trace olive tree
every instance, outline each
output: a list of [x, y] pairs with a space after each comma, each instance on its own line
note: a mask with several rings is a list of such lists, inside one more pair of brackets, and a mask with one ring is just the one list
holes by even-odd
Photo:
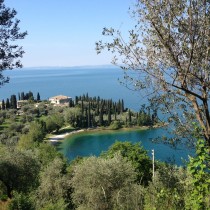
[[35, 201], [37, 209], [65, 209], [68, 204], [67, 196], [69, 188], [70, 188], [70, 183], [69, 179], [65, 170], [66, 166], [66, 162], [59, 158], [56, 158], [41, 172], [40, 177], [40, 185], [37, 189], [35, 194]]
[[118, 154], [112, 158], [106, 159], [102, 158], [90, 157], [84, 160], [79, 164], [76, 165], [73, 170], [73, 177], [71, 181], [73, 189], [72, 199], [78, 210], [79, 209], [98, 209], [102, 210], [109, 209], [141, 209], [143, 202], [142, 189], [143, 189], [140, 185], [134, 184], [136, 174], [130, 162], [127, 161]]
[[0, 182], [2, 182], [6, 189], [7, 196], [12, 199], [13, 193], [14, 191], [26, 193], [38, 186], [38, 175], [40, 167], [40, 165], [37, 159], [33, 157], [33, 154], [27, 151], [19, 151], [16, 149], [5, 147], [7, 146], [0, 145]]
[[4, 70], [22, 67], [22, 65], [19, 59], [23, 56], [24, 52], [22, 48], [16, 44], [13, 44], [13, 42], [22, 39], [26, 36], [27, 32], [20, 32], [19, 24], [19, 20], [15, 19], [15, 17], [17, 13], [14, 9], [7, 8], [4, 4], [4, 0], [0, 0], [0, 86], [1, 86], [8, 82], [10, 78], [4, 76], [2, 73]]
[[149, 157], [146, 150], [138, 143], [133, 144], [130, 142], [122, 142], [118, 141], [109, 147], [108, 151], [102, 153], [101, 157], [108, 158], [113, 157], [118, 153], [126, 160], [131, 162], [132, 165], [135, 170], [136, 174], [136, 180], [135, 180], [138, 184], [147, 185], [152, 179], [152, 162]]
[[[210, 119], [209, 108], [210, 68], [209, 64], [210, 46], [210, 10], [210, 2], [207, 0], [164, 0], [160, 1], [152, 0], [138, 0], [136, 5], [131, 14], [135, 19], [136, 23], [132, 30], [130, 30], [128, 39], [124, 38], [121, 32], [112, 28], [104, 28], [103, 34], [108, 37], [108, 41], [100, 41], [96, 43], [96, 49], [99, 54], [102, 50], [106, 49], [114, 54], [113, 63], [120, 66], [125, 71], [125, 85], [133, 84], [132, 88], [139, 90], [146, 89], [148, 94], [152, 99], [153, 105], [155, 104], [162, 107], [163, 111], [169, 113], [169, 121], [173, 121], [178, 133], [191, 138], [192, 131], [193, 127], [192, 122], [198, 123], [200, 128], [200, 133], [205, 139], [209, 147], [210, 145]], [[137, 74], [130, 74], [129, 72], [134, 72]]]

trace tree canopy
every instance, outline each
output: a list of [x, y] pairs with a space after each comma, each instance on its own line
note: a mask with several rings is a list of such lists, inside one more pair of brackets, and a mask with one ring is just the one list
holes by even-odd
[[4, 76], [2, 72], [7, 69], [10, 69], [22, 67], [22, 65], [19, 59], [23, 56], [24, 52], [21, 46], [17, 46], [19, 45], [12, 43], [16, 41], [24, 38], [27, 34], [27, 32], [20, 32], [19, 24], [20, 20], [16, 19], [15, 20], [16, 13], [17, 14], [16, 10], [6, 7], [4, 3], [4, 0], [0, 0], [0, 87], [5, 83], [9, 82], [9, 78]]
[[[136, 19], [136, 24], [134, 28], [130, 30], [128, 39], [124, 38], [120, 31], [112, 28], [104, 28], [103, 35], [110, 37], [112, 39], [104, 42], [100, 41], [96, 43], [96, 49], [98, 53], [105, 49], [112, 52], [114, 55], [112, 62], [117, 65], [121, 66], [125, 73], [125, 85], [132, 84], [135, 90], [140, 90], [147, 89], [149, 95], [153, 103], [162, 108], [165, 113], [170, 113], [169, 120], [174, 122], [179, 134], [192, 138], [191, 134], [194, 127], [193, 122], [199, 125], [201, 134], [205, 139], [207, 144], [210, 145], [210, 119], [209, 108], [210, 68], [209, 64], [210, 46], [210, 23], [209, 12], [210, 2], [205, 0], [165, 0], [159, 1], [153, 0], [149, 1], [145, 0], [139, 0], [135, 8], [131, 12], [132, 17]], [[128, 74], [134, 70], [137, 74]]]

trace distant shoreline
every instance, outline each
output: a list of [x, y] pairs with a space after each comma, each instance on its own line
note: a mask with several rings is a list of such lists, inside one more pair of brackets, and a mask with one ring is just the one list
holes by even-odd
[[[104, 64], [106, 65], [86, 65], [78, 66], [80, 65], [76, 66], [29, 66], [25, 66], [22, 68], [16, 68], [12, 70], [38, 70], [49, 69], [53, 70], [62, 69], [105, 69], [103, 68], [112, 69], [121, 69], [121, 68], [114, 65]], [[6, 70], [10, 71], [9, 69]]]
[[144, 130], [153, 129], [165, 126], [167, 125], [157, 125], [155, 126], [137, 126], [125, 128], [116, 129], [116, 130], [111, 129], [102, 127], [91, 128], [85, 129], [81, 129], [68, 132], [56, 135], [53, 136], [48, 138], [47, 141], [52, 142], [59, 142], [65, 139], [69, 136], [83, 132], [88, 132], [86, 133], [92, 132], [94, 133], [106, 131], [108, 132], [123, 131], [127, 131]]

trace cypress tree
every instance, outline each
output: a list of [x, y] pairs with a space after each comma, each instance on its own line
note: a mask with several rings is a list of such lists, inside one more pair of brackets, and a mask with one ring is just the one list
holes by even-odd
[[6, 109], [9, 109], [10, 107], [10, 103], [8, 97], [6, 100], [6, 106], [5, 104]]
[[81, 105], [81, 110], [83, 116], [84, 113], [84, 103], [82, 98]]
[[108, 125], [112, 124], [111, 123], [111, 110], [109, 106], [108, 115]]
[[99, 125], [102, 126], [104, 122], [103, 121], [103, 112], [105, 103], [103, 99], [101, 102], [101, 104], [99, 116]]
[[17, 102], [16, 95], [11, 95], [10, 102], [10, 108], [17, 109]]
[[119, 100], [117, 104], [117, 111], [119, 115], [121, 112], [121, 101]]
[[40, 99], [40, 95], [38, 91], [37, 96], [37, 100], [39, 103]]
[[114, 107], [114, 112], [115, 122], [117, 119], [117, 106], [115, 102]]
[[75, 106], [78, 105], [78, 96], [76, 96], [75, 99]]
[[131, 117], [131, 112], [129, 108], [128, 115], [128, 121], [130, 124], [132, 120]]
[[25, 100], [25, 96], [24, 92], [21, 92], [20, 100]]
[[33, 101], [34, 99], [34, 98], [33, 94], [30, 90], [28, 94], [28, 99]]
[[2, 110], [5, 110], [5, 103], [3, 99], [2, 102]]
[[88, 93], [86, 93], [86, 101], [90, 100], [89, 99]]
[[99, 106], [99, 100], [97, 98], [96, 111], [96, 116], [100, 115], [99, 114], [99, 108], [100, 104]]
[[84, 127], [89, 127], [88, 118], [88, 111], [86, 106], [85, 108], [85, 117], [84, 122], [85, 120], [84, 125]]
[[88, 127], [91, 127], [91, 106], [89, 101], [88, 108]]
[[124, 100], [122, 98], [121, 107], [121, 113], [125, 112], [124, 111]]

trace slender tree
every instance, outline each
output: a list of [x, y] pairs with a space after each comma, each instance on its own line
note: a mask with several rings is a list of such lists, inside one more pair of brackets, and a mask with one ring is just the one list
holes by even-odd
[[2, 102], [2, 110], [5, 110], [6, 106], [5, 108], [5, 103], [3, 99]]
[[91, 125], [91, 106], [89, 101], [88, 106], [88, 116], [87, 121], [88, 123], [87, 124], [89, 128]]
[[[175, 124], [177, 129], [177, 133], [192, 140], [192, 131], [194, 128], [192, 121], [200, 125], [200, 135], [205, 138], [207, 144], [210, 146], [210, 114], [209, 110], [210, 76], [210, 64], [209, 60], [210, 50], [210, 1], [202, 0], [164, 0], [160, 1], [152, 0], [139, 0], [132, 13], [136, 21], [135, 27], [129, 31], [129, 38], [126, 43], [119, 30], [104, 28], [103, 34], [111, 37], [110, 41], [104, 43], [100, 41], [96, 43], [96, 49], [99, 54], [103, 49], [107, 49], [114, 54], [113, 63], [122, 67], [125, 71], [125, 85], [129, 87], [132, 82], [134, 90], [141, 90], [147, 88], [152, 100], [158, 103], [164, 113], [165, 111], [169, 117]], [[130, 70], [135, 72], [138, 74], [129, 74]]]
[[25, 100], [25, 96], [24, 92], [21, 92], [20, 99], [21, 100]]
[[6, 100], [6, 106], [5, 104], [6, 109], [9, 109], [10, 107], [10, 103], [8, 97]]
[[128, 122], [131, 123], [132, 122], [131, 113], [130, 109], [129, 108], [128, 115]]
[[112, 124], [111, 123], [111, 110], [109, 106], [108, 113], [108, 125]]
[[10, 108], [17, 109], [17, 102], [16, 95], [11, 95], [10, 102]]
[[39, 92], [37, 94], [37, 101], [40, 101], [41, 100]]
[[99, 119], [99, 125], [102, 126], [104, 122], [103, 117], [104, 107], [105, 103], [104, 100], [102, 100], [100, 106]]

